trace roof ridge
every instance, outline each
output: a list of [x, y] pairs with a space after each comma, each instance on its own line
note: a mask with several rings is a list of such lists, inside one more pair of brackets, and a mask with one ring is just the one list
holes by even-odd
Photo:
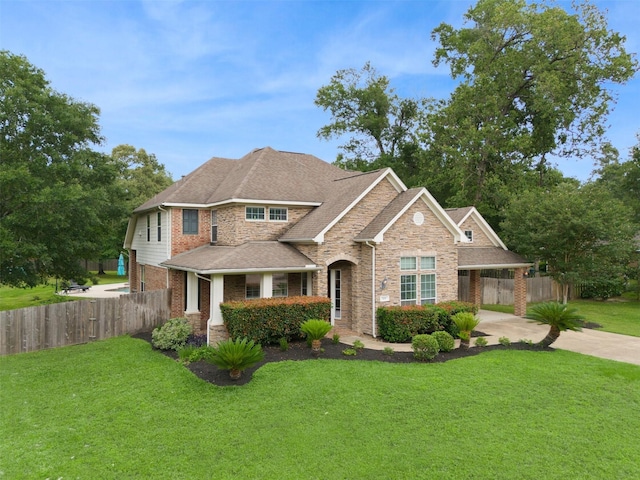
[[[339, 178], [333, 180], [334, 182], [351, 179], [371, 174], [378, 173], [379, 173], [385, 170], [389, 169], [389, 167], [384, 167], [386, 168], [378, 169], [366, 172], [353, 172], [354, 174], [352, 175]], [[348, 173], [350, 172], [346, 171], [344, 171]]]

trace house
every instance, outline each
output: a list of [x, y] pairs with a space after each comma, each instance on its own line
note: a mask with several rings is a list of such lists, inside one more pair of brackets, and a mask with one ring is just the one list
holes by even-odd
[[472, 298], [479, 303], [479, 270], [486, 268], [516, 268], [516, 288], [525, 289], [516, 312], [523, 315], [526, 304], [526, 283], [522, 278], [529, 264], [508, 250], [474, 207], [445, 211], [425, 188], [407, 188], [390, 167], [366, 173], [342, 170], [311, 155], [280, 151], [268, 147], [257, 149], [238, 160], [213, 158], [136, 209], [130, 220], [124, 247], [130, 251], [130, 284], [132, 291], [172, 288], [172, 316], [187, 316], [198, 331], [206, 331], [211, 341], [226, 335], [219, 304], [228, 301], [253, 298], [304, 295], [328, 296], [332, 301], [331, 324], [376, 336], [376, 308], [383, 306], [433, 303], [458, 299], [458, 270], [470, 270], [477, 289]]

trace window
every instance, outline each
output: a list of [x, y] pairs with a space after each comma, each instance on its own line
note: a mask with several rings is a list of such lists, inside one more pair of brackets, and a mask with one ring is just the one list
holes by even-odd
[[198, 234], [198, 210], [188, 209], [183, 209], [183, 234]]
[[400, 262], [400, 269], [403, 270], [415, 270], [417, 269], [416, 262], [416, 257], [401, 257]]
[[288, 276], [285, 272], [284, 274], [274, 274], [272, 277], [272, 297], [288, 297]]
[[410, 305], [415, 305], [417, 297], [416, 286], [416, 275], [401, 275], [401, 306]]
[[[436, 273], [427, 273], [419, 275], [420, 285], [419, 295], [418, 297], [417, 285], [418, 275], [401, 275], [400, 290], [400, 295], [401, 305], [432, 304], [436, 302]], [[421, 256], [419, 259], [419, 271], [436, 271], [436, 256]], [[400, 262], [400, 270], [418, 270], [418, 257], [401, 257]]]
[[149, 215], [148, 214], [146, 218], [147, 232], [147, 242], [150, 242], [151, 232], [151, 219], [150, 221], [151, 216]]
[[436, 297], [436, 274], [422, 274], [421, 277], [421, 291], [420, 295], [421, 301], [421, 305], [428, 304], [434, 304]]
[[420, 263], [421, 267], [420, 266], [421, 270], [433, 270], [436, 268], [435, 265], [435, 257], [433, 256], [428, 256], [426, 257], [421, 257]]
[[261, 276], [256, 274], [245, 275], [245, 295], [247, 299], [251, 299], [260, 298], [260, 292]]
[[473, 242], [473, 231], [471, 230], [465, 230], [464, 233], [467, 238], [470, 242]]
[[272, 221], [287, 221], [287, 215], [288, 213], [287, 208], [269, 208], [269, 220]]
[[161, 212], [158, 212], [157, 215], [157, 241], [160, 242], [162, 237], [162, 232], [161, 234], [162, 226], [162, 216]]
[[145, 265], [140, 265], [140, 290], [141, 292], [145, 291]]
[[246, 207], [246, 212], [245, 216], [246, 220], [265, 220], [265, 208], [263, 207]]
[[211, 243], [216, 243], [217, 241], [218, 228], [217, 215], [217, 210], [211, 210]]

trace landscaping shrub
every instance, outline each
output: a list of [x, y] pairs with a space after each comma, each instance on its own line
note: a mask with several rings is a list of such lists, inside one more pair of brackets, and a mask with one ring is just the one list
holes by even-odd
[[213, 347], [208, 345], [203, 345], [198, 347], [194, 346], [187, 345], [177, 351], [179, 360], [183, 363], [187, 364], [211, 358], [213, 351]]
[[357, 353], [356, 349], [351, 348], [347, 348], [342, 351], [343, 355], [348, 356], [356, 356], [357, 354]]
[[385, 347], [382, 352], [384, 355], [391, 356], [395, 353], [393, 348], [391, 347]]
[[320, 319], [330, 321], [331, 302], [327, 297], [320, 297], [297, 296], [297, 297], [259, 299], [224, 303], [220, 305], [224, 321], [231, 338], [242, 338], [246, 337], [262, 344], [279, 344], [280, 338], [284, 338], [288, 341], [304, 338], [299, 327], [303, 322], [309, 319]]
[[317, 319], [309, 319], [300, 326], [301, 331], [306, 335], [308, 341], [311, 340], [311, 346], [314, 352], [319, 352], [321, 347], [321, 341], [330, 330], [332, 327], [330, 323], [326, 321]]
[[483, 347], [488, 345], [488, 341], [483, 337], [479, 337], [477, 338], [476, 339], [474, 343], [476, 347]]
[[242, 371], [256, 364], [264, 359], [264, 352], [260, 344], [255, 344], [254, 340], [242, 339], [220, 341], [216, 347], [212, 348], [210, 356], [206, 360], [218, 366], [219, 368], [229, 370], [230, 376], [234, 380], [240, 378]]
[[590, 299], [592, 298], [605, 300], [609, 298], [621, 296], [625, 289], [624, 281], [621, 279], [614, 278], [616, 279], [602, 279], [598, 281], [591, 282], [583, 286], [580, 294], [581, 298]]
[[498, 339], [499, 344], [506, 346], [509, 346], [511, 343], [510, 339], [508, 337], [504, 336], [503, 336]]
[[478, 310], [478, 306], [472, 303], [452, 300], [452, 301], [441, 302], [435, 305], [446, 312], [446, 316], [441, 321], [443, 329], [449, 333], [455, 338], [459, 338], [459, 330], [454, 321], [453, 323], [452, 317], [458, 313], [463, 312], [477, 314]]
[[192, 332], [192, 328], [187, 319], [179, 317], [168, 320], [164, 325], [155, 328], [152, 332], [152, 344], [157, 348], [164, 350], [177, 350], [182, 347], [184, 347], [189, 337]]
[[377, 321], [379, 334], [387, 342], [397, 343], [408, 342], [414, 336], [418, 334], [425, 334], [444, 329], [442, 323], [447, 317], [446, 311], [434, 305], [425, 305], [423, 306], [381, 307], [377, 309]]
[[448, 332], [444, 331], [437, 331], [430, 335], [437, 340], [439, 346], [439, 350], [443, 352], [448, 352], [453, 350], [455, 343], [454, 338]]
[[433, 336], [426, 334], [419, 334], [412, 338], [413, 357], [419, 360], [430, 360], [436, 357], [439, 351], [438, 341]]
[[479, 323], [479, 318], [474, 314], [470, 312], [457, 312], [452, 318], [453, 322], [459, 330], [459, 334], [457, 335], [461, 338], [460, 348], [468, 348], [471, 335], [472, 331]]

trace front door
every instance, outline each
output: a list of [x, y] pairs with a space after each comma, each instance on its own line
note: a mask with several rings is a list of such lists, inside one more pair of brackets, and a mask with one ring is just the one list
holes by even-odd
[[342, 318], [341, 311], [341, 302], [342, 298], [341, 291], [342, 286], [341, 283], [341, 269], [330, 269], [330, 297], [332, 305], [331, 310], [331, 324], [335, 326], [335, 321]]

